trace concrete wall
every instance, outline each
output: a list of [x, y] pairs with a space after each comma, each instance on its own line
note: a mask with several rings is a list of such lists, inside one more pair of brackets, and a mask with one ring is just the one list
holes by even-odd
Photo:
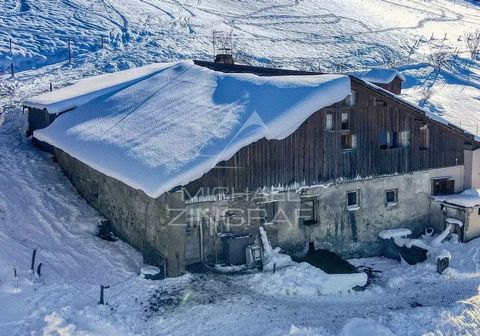
[[166, 193], [156, 199], [152, 199], [143, 192], [132, 188], [121, 182], [100, 173], [58, 149], [55, 149], [55, 157], [69, 179], [83, 197], [103, 215], [111, 221], [113, 231], [118, 237], [127, 242], [140, 251], [148, 264], [159, 264], [163, 255], [167, 260], [167, 276], [178, 276], [184, 272], [185, 220], [183, 211], [184, 207], [182, 192]]
[[480, 149], [475, 151], [467, 150], [464, 151], [465, 169], [465, 188], [480, 188]]
[[480, 220], [479, 207], [473, 207], [471, 208], [467, 208], [464, 210], [466, 214], [467, 219], [464, 223], [463, 235], [463, 241], [467, 242], [475, 238], [480, 237]]

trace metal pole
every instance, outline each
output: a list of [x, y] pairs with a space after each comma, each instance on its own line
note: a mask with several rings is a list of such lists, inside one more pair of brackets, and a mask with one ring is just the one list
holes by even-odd
[[10, 54], [12, 54], [12, 40], [10, 37], [9, 42], [9, 46]]
[[40, 277], [41, 275], [42, 262], [41, 264], [40, 262], [37, 268], [37, 276]]
[[53, 85], [51, 81], [50, 84], [50, 88], [49, 86], [50, 92], [53, 91]]
[[11, 75], [13, 78], [15, 73], [14, 72], [14, 66], [13, 61], [12, 59], [11, 68]]
[[105, 48], [104, 47], [104, 36], [101, 36], [101, 49]]
[[35, 264], [36, 253], [37, 249], [34, 249], [32, 254], [31, 265], [30, 269], [32, 273], [34, 272], [34, 268]]
[[104, 305], [105, 304], [104, 295], [104, 290], [110, 288], [110, 286], [106, 286], [102, 285], [100, 287], [100, 299], [98, 304]]
[[71, 40], [69, 36], [68, 39], [68, 63], [71, 64]]

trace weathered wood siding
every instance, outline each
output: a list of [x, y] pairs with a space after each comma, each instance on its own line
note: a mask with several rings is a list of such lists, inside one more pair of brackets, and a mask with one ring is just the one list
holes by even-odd
[[[382, 94], [366, 85], [352, 81], [352, 87], [357, 93], [357, 102], [352, 108], [340, 103], [318, 111], [309, 117], [294, 133], [282, 140], [270, 140], [262, 139], [240, 150], [230, 160], [223, 162], [199, 179], [189, 184], [186, 188], [193, 196], [200, 187], [225, 187], [240, 192], [248, 189], [252, 190], [265, 186], [288, 185], [298, 182], [304, 182], [309, 185], [341, 178], [351, 179], [359, 176], [364, 177], [409, 172], [434, 168], [462, 165], [464, 161], [464, 144], [472, 139], [442, 124], [433, 121], [407, 105]], [[392, 132], [410, 131], [410, 144], [407, 148], [380, 149], [380, 134], [383, 129]], [[350, 112], [350, 130], [357, 138], [357, 145], [355, 149], [341, 150], [341, 134], [349, 131], [341, 131], [341, 112]], [[420, 126], [424, 123], [429, 124], [429, 149], [420, 150]], [[334, 130], [325, 131], [325, 117], [326, 113], [332, 113], [334, 120]]]

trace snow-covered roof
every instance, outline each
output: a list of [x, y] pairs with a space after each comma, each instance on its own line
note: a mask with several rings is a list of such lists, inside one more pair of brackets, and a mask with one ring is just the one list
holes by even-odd
[[437, 196], [431, 196], [435, 201], [447, 203], [464, 207], [472, 207], [480, 205], [480, 189], [468, 189], [458, 194], [445, 195]]
[[391, 82], [392, 82], [395, 77], [399, 77], [404, 82], [405, 78], [398, 70], [389, 68], [373, 68], [362, 77], [362, 79], [368, 81], [372, 83], [383, 84], [387, 84]]
[[49, 127], [33, 132], [36, 138], [57, 147], [95, 169], [132, 187], [142, 190], [151, 197], [157, 197], [177, 186], [184, 185], [200, 177], [221, 161], [229, 159], [240, 149], [262, 138], [271, 139], [283, 139], [293, 132], [312, 114], [322, 108], [340, 101], [350, 94], [350, 80], [348, 76], [338, 75], [319, 75], [262, 77], [251, 74], [229, 74], [215, 71], [196, 65], [191, 60], [165, 66], [156, 74], [113, 93], [101, 96], [59, 117]]
[[121, 89], [155, 74], [169, 66], [169, 64], [163, 63], [155, 63], [145, 66], [101, 75], [80, 80], [73, 85], [40, 95], [27, 100], [23, 102], [24, 106], [43, 109], [47, 109], [48, 113], [53, 114], [64, 112], [82, 105], [98, 97], [112, 92]]

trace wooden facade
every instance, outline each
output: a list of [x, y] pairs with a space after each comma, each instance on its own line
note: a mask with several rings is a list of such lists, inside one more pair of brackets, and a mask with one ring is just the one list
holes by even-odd
[[[453, 126], [444, 124], [427, 117], [424, 112], [388, 93], [352, 76], [352, 89], [356, 94], [356, 101], [352, 104], [341, 102], [316, 112], [307, 119], [297, 130], [283, 140], [270, 140], [262, 139], [243, 148], [230, 159], [221, 163], [202, 177], [186, 186], [186, 190], [193, 196], [200, 188], [227, 188], [238, 192], [279, 185], [286, 186], [298, 183], [313, 185], [342, 178], [349, 179], [409, 172], [461, 165], [464, 163], [464, 151], [465, 147], [477, 149], [479, 145], [472, 136]], [[271, 68], [263, 72], [262, 68], [213, 64], [209, 66], [221, 71], [242, 72], [251, 72], [259, 74], [272, 75]], [[403, 144], [391, 144], [388, 148], [382, 149], [381, 132], [398, 137], [403, 136]], [[342, 149], [342, 137], [347, 140], [351, 134], [356, 140], [356, 147], [351, 149]], [[422, 136], [420, 127], [428, 128], [427, 138], [428, 148], [422, 148]], [[348, 127], [342, 127], [342, 114], [348, 114]], [[326, 125], [327, 113], [332, 115], [332, 129]], [[278, 74], [298, 74], [289, 70], [279, 70]]]

